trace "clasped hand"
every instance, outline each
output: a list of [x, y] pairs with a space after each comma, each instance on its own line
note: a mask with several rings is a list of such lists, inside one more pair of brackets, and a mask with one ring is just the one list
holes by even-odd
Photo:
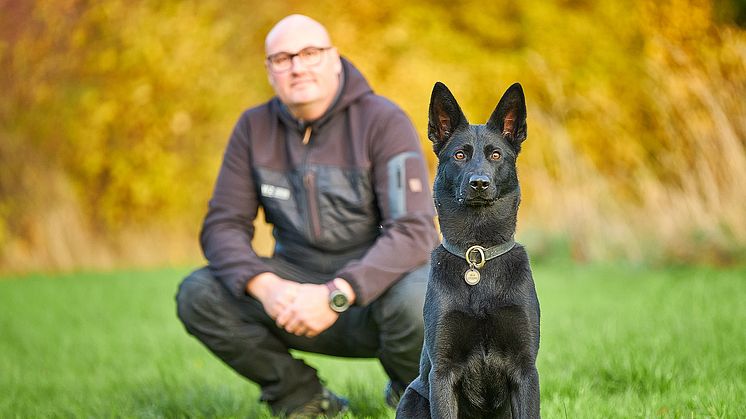
[[262, 304], [265, 310], [278, 326], [288, 332], [300, 336], [313, 337], [327, 329], [336, 321], [339, 315], [330, 308], [328, 300], [329, 290], [324, 284], [302, 284], [280, 278], [272, 274], [267, 275], [272, 275], [260, 289], [252, 293]]
[[277, 325], [288, 332], [299, 336], [314, 337], [328, 328], [336, 321], [339, 315], [330, 308], [328, 301], [329, 290], [325, 285], [309, 284], [294, 284], [295, 292], [294, 298], [280, 310], [275, 320]]

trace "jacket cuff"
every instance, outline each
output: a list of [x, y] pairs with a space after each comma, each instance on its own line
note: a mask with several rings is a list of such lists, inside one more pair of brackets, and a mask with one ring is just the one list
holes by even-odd
[[[339, 271], [337, 272], [336, 277], [344, 279], [350, 284], [356, 296], [355, 305], [360, 306], [366, 306], [375, 300], [387, 290], [401, 275], [391, 272], [386, 272], [382, 270], [368, 266], [360, 261], [356, 260], [349, 263]], [[374, 278], [379, 280], [370, 280]]]
[[249, 280], [262, 273], [267, 272], [272, 272], [272, 269], [267, 265], [263, 263], [254, 265], [249, 269], [243, 269], [232, 272], [225, 272], [210, 265], [210, 269], [212, 273], [226, 288], [235, 298], [240, 299], [244, 298], [249, 295], [246, 290]]
[[355, 300], [354, 305], [359, 306], [363, 306], [368, 304], [364, 296], [363, 291], [360, 286], [358, 281], [352, 273], [346, 272], [340, 272], [334, 277], [343, 279], [350, 285], [355, 295]]

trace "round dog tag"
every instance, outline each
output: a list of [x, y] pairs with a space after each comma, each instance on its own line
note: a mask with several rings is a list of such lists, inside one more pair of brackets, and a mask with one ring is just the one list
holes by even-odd
[[480, 281], [481, 277], [481, 276], [478, 270], [474, 268], [470, 268], [465, 272], [464, 276], [465, 282], [470, 285], [475, 285]]

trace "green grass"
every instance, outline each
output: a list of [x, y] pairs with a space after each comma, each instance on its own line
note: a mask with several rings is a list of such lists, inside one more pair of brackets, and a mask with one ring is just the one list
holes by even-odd
[[[542, 412], [544, 418], [714, 417], [746, 417], [746, 269], [728, 270], [689, 268], [650, 270], [616, 266], [581, 267], [555, 262], [533, 266], [543, 313], [539, 366], [542, 390]], [[233, 373], [184, 332], [175, 315], [174, 292], [186, 270], [162, 270], [158, 271], [23, 277], [0, 280], [0, 417], [268, 417], [267, 409], [258, 403], [258, 388]], [[375, 360], [346, 360], [299, 354], [316, 367], [332, 389], [349, 397], [356, 417], [393, 418], [393, 412], [385, 407], [381, 396], [386, 377]]]

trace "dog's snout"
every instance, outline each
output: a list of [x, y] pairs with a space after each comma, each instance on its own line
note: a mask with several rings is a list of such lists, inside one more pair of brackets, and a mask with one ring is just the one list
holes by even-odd
[[471, 187], [476, 190], [482, 190], [487, 189], [490, 185], [490, 178], [485, 175], [472, 175], [469, 179], [469, 183]]

